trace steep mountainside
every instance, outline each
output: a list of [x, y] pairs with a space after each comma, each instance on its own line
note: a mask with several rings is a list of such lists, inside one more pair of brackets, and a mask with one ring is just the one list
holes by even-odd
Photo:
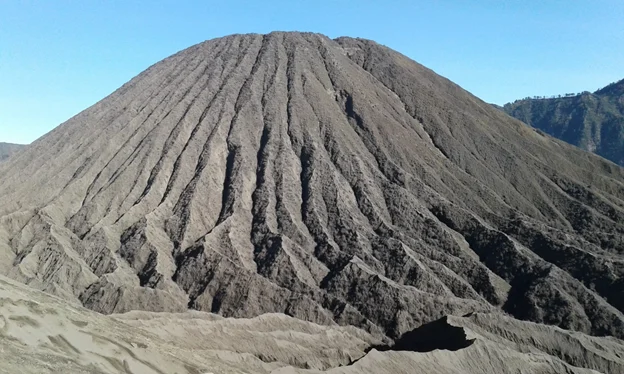
[[8, 143], [4, 143], [0, 142], [0, 162], [4, 161], [13, 154], [25, 146], [22, 145]]
[[356, 325], [380, 339], [393, 338], [440, 317], [475, 312], [500, 313], [595, 335], [624, 336], [624, 170], [600, 158], [539, 133], [400, 54], [370, 41], [348, 38], [332, 39], [308, 33], [274, 33], [266, 35], [235, 35], [198, 44], [157, 63], [100, 102], [66, 122], [0, 167], [0, 273], [103, 313], [120, 313], [135, 309], [181, 313], [189, 308], [235, 317], [253, 317], [270, 311], [321, 324]]
[[505, 105], [504, 110], [509, 114], [551, 135], [588, 151], [593, 152], [624, 167], [624, 80], [621, 80], [593, 93], [586, 92], [576, 96], [545, 99], [531, 99], [519, 100]]

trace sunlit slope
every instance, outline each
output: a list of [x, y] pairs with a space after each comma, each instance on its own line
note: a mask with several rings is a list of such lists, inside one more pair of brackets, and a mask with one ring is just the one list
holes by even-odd
[[317, 323], [358, 326], [376, 336], [393, 338], [445, 315], [503, 311], [515, 317], [597, 335], [624, 336], [624, 263], [624, 171], [615, 165], [549, 137], [500, 112], [449, 81], [400, 54], [370, 41], [299, 33], [274, 33], [266, 35], [234, 35], [197, 44], [156, 64], [101, 101], [55, 129], [0, 166], [0, 273], [105, 314], [136, 310], [182, 312], [189, 308], [232, 317], [254, 317], [270, 311]]

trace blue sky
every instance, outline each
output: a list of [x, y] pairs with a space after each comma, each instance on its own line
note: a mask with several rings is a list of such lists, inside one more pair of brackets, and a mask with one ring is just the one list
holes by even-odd
[[624, 77], [624, 0], [483, 0], [371, 1], [363, 0], [219, 1], [136, 1], [0, 0], [0, 141], [28, 143], [104, 97], [150, 65], [180, 50], [205, 40], [234, 33], [258, 32], [262, 33], [278, 30], [315, 31], [334, 37], [345, 35], [372, 39], [397, 50], [452, 80], [486, 101], [501, 104], [522, 97], [594, 90]]

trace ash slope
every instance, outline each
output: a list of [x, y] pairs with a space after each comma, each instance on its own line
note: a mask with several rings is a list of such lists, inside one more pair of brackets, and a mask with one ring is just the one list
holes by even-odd
[[158, 374], [171, 373], [188, 374], [211, 373], [268, 373], [283, 367], [306, 367], [321, 370], [347, 365], [365, 354], [364, 350], [375, 341], [370, 335], [353, 327], [321, 326], [282, 315], [272, 314], [250, 319], [228, 319], [204, 312], [166, 313], [134, 312], [112, 316], [104, 316], [6, 279], [0, 276], [0, 373], [89, 373]]
[[204, 42], [157, 63], [105, 99], [58, 127], [0, 168], [0, 272], [35, 287], [75, 301], [102, 313], [119, 313], [134, 309], [175, 312], [191, 308], [236, 317], [249, 317], [277, 311], [319, 324], [354, 324], [378, 336], [396, 338], [415, 327], [448, 314], [502, 310], [516, 317], [597, 335], [624, 336], [624, 263], [624, 171], [615, 165], [544, 135], [496, 110], [449, 81], [393, 51], [370, 41], [297, 33], [274, 33], [267, 35], [236, 35]]
[[591, 152], [595, 153], [624, 167], [624, 79], [611, 84], [593, 93], [585, 92], [576, 96], [546, 99], [525, 99], [506, 104], [503, 109], [509, 114], [553, 136]]
[[[624, 345], [615, 338], [590, 336], [495, 315], [475, 314], [469, 317], [446, 317], [407, 334], [397, 345], [397, 350], [368, 350], [368, 345], [380, 343], [370, 335], [354, 327], [320, 326], [278, 314], [270, 314], [250, 319], [228, 319], [202, 312], [169, 313], [135, 312], [111, 316], [104, 316], [35, 290], [0, 276], [0, 373], [135, 373], [150, 374], [177, 373], [184, 374], [213, 373], [276, 373], [411, 373], [415, 371], [436, 374], [469, 373], [481, 374], [524, 373], [621, 373], [624, 368]], [[420, 343], [434, 340], [439, 344], [425, 347]]]
[[6, 161], [9, 157], [24, 147], [23, 145], [7, 143], [4, 143], [0, 142], [0, 162]]

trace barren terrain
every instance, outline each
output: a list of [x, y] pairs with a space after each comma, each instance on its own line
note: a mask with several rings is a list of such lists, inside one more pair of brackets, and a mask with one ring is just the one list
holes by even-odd
[[[469, 363], [486, 357], [493, 362], [535, 362], [534, 372], [566, 371], [567, 365], [588, 368], [575, 349], [524, 341], [528, 348], [517, 348], [517, 341], [542, 334], [546, 342], [559, 332], [573, 340], [597, 342], [600, 351], [616, 352], [624, 335], [624, 169], [535, 130], [497, 110], [436, 73], [373, 41], [300, 33], [273, 33], [266, 35], [234, 35], [197, 44], [154, 65], [97, 104], [80, 113], [0, 165], [0, 274], [97, 312], [115, 314], [138, 310], [171, 314], [177, 322], [188, 309], [244, 319], [274, 313], [323, 326], [355, 326], [363, 343], [391, 344], [422, 325], [450, 316], [445, 322], [485, 338], [453, 354], [443, 350], [419, 355], [374, 350], [352, 366], [333, 371], [362, 370], [368, 360], [387, 362], [387, 372], [397, 372], [418, 363], [452, 360], [438, 372], [502, 372]], [[497, 331], [488, 336], [482, 318], [517, 328], [519, 338]], [[322, 370], [347, 356], [313, 353]], [[161, 314], [131, 322], [139, 327], [166, 317]], [[365, 349], [356, 343], [344, 346], [358, 353]]]

